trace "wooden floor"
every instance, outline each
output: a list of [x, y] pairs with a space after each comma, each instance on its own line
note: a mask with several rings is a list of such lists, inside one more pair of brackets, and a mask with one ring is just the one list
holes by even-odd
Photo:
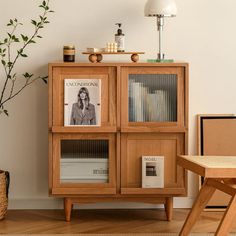
[[[165, 214], [163, 210], [73, 210], [72, 219], [69, 223], [64, 221], [64, 214], [62, 210], [9, 210], [5, 220], [0, 221], [0, 234], [18, 233], [23, 234], [36, 234], [40, 233], [44, 234], [65, 233], [69, 234], [78, 233], [142, 233], [179, 232], [183, 224], [189, 210], [178, 209], [174, 210], [173, 220], [170, 222], [165, 221]], [[221, 212], [204, 212], [194, 227], [193, 232], [214, 232], [223, 213]], [[236, 233], [236, 223], [232, 231]]]

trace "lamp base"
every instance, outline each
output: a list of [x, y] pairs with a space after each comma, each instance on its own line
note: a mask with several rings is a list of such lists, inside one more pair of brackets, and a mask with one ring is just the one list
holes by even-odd
[[147, 62], [150, 63], [171, 63], [175, 61], [172, 59], [147, 59]]

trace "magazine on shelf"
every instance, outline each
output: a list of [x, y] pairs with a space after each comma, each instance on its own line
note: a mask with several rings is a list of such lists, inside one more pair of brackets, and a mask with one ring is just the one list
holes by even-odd
[[64, 126], [100, 126], [101, 124], [101, 79], [65, 79], [64, 82]]
[[142, 188], [164, 188], [164, 156], [142, 156]]

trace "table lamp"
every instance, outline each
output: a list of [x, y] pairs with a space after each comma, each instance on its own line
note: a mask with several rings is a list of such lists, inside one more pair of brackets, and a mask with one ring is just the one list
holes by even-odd
[[164, 54], [162, 51], [162, 34], [164, 23], [164, 18], [167, 17], [172, 17], [176, 16], [177, 12], [177, 8], [176, 5], [175, 0], [148, 0], [145, 6], [145, 16], [152, 17], [157, 17], [157, 29], [159, 32], [159, 52], [157, 58], [158, 59], [151, 59], [147, 61], [152, 62], [173, 62], [173, 60], [172, 59], [168, 59], [170, 60], [164, 58]]

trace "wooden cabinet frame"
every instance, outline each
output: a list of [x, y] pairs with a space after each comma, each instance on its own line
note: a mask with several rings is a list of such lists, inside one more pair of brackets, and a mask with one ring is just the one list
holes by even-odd
[[[129, 201], [161, 204], [165, 205], [167, 220], [171, 220], [172, 216], [173, 200], [173, 196], [185, 196], [187, 191], [187, 179], [186, 172], [181, 168], [176, 166], [176, 157], [180, 154], [188, 154], [188, 63], [53, 63], [49, 65], [49, 187], [50, 195], [64, 198], [64, 204], [66, 220], [70, 222], [71, 212], [73, 204], [118, 201]], [[172, 74], [176, 75], [177, 81], [177, 122], [128, 122], [128, 80], [129, 74]], [[60, 183], [60, 142], [65, 139], [77, 140], [84, 139], [102, 139], [109, 140], [109, 183], [93, 183], [89, 184], [79, 183]], [[85, 79], [88, 78], [101, 79], [102, 89], [102, 112], [101, 126], [97, 127], [91, 127], [87, 126], [81, 127], [64, 127], [64, 79], [70, 79], [81, 78]], [[166, 173], [165, 186], [163, 189], [151, 188], [141, 188], [141, 177], [140, 164], [136, 164], [142, 155], [166, 155], [166, 165], [169, 166], [166, 170], [170, 168], [173, 174]], [[147, 144], [149, 140], [153, 147], [160, 145], [163, 146], [156, 151]], [[131, 175], [132, 171], [137, 173]], [[134, 163], [133, 167], [130, 163]]]

